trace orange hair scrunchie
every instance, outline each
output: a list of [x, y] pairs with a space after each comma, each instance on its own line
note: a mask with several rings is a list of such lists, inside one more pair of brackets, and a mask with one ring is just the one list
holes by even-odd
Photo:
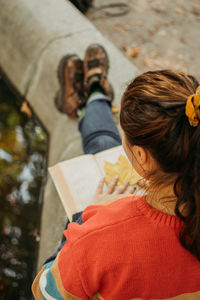
[[200, 86], [196, 89], [196, 93], [188, 97], [185, 110], [186, 115], [191, 126], [195, 127], [199, 125], [200, 117]]

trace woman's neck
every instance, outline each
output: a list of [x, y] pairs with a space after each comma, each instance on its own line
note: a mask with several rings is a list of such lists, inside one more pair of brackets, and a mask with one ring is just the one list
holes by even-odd
[[177, 199], [174, 193], [173, 186], [173, 184], [167, 186], [163, 186], [159, 188], [153, 187], [149, 187], [147, 192], [146, 201], [153, 207], [164, 213], [172, 215], [175, 215], [175, 208]]

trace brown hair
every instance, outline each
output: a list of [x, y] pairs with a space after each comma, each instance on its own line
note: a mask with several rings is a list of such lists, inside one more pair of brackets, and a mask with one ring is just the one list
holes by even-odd
[[[192, 76], [167, 70], [147, 72], [135, 78], [128, 86], [122, 98], [121, 106], [120, 119], [121, 126], [125, 134], [126, 139], [130, 145], [137, 145], [148, 149], [152, 156], [158, 163], [162, 171], [166, 174], [176, 175], [174, 186], [174, 191], [177, 199], [175, 211], [176, 215], [180, 217], [184, 224], [179, 236], [180, 241], [183, 246], [192, 253], [200, 260], [200, 125], [196, 127], [191, 126], [185, 113], [185, 107], [187, 99], [190, 95], [194, 93], [199, 84], [197, 80]], [[187, 216], [182, 214], [180, 209], [185, 204], [187, 208]]]

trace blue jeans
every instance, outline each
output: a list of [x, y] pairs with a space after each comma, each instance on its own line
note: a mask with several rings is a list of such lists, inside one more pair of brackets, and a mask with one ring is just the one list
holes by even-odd
[[[94, 154], [107, 149], [117, 146], [121, 145], [121, 138], [116, 124], [113, 119], [110, 102], [110, 100], [105, 96], [103, 94], [101, 98], [95, 97], [90, 100], [87, 105], [86, 109], [86, 113], [83, 119], [79, 123], [78, 127], [81, 134], [82, 140], [83, 149], [85, 154]], [[55, 253], [44, 262], [47, 263], [54, 260], [66, 241], [66, 237], [63, 235], [60, 245]], [[75, 222], [81, 224], [83, 223], [82, 218], [82, 212], [78, 212], [72, 216], [72, 222]], [[64, 228], [67, 229], [69, 223], [68, 219]]]
[[81, 134], [82, 140], [83, 149], [85, 154], [94, 154], [107, 149], [117, 146], [121, 145], [121, 138], [116, 124], [113, 119], [110, 103], [110, 101], [107, 97], [102, 95], [102, 98], [91, 99], [87, 106], [86, 111], [84, 118], [80, 121], [79, 126], [79, 130]]

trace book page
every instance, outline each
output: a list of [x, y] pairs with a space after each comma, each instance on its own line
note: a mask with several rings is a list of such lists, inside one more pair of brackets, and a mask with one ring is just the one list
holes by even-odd
[[102, 177], [95, 159], [93, 155], [85, 155], [66, 161], [62, 162], [58, 164], [53, 168], [59, 167], [59, 170], [62, 174], [63, 180], [56, 178], [56, 186], [66, 211], [67, 211], [68, 215], [71, 215], [84, 209], [90, 204], [93, 197], [96, 191], [97, 186], [99, 181]]

